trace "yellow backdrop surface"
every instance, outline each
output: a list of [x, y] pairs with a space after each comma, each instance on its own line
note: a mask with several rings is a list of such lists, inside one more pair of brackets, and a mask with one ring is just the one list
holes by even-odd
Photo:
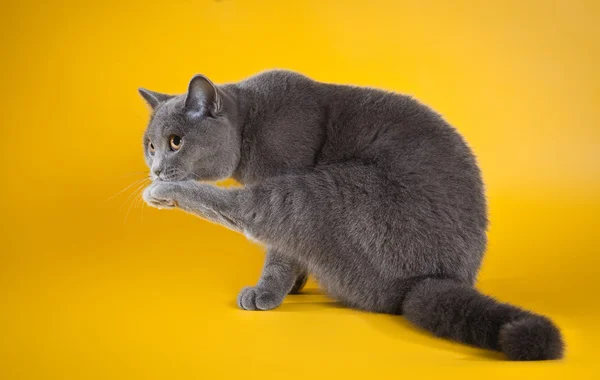
[[[523, 377], [592, 378], [597, 367], [600, 311], [599, 299], [600, 125], [600, 6], [598, 1], [255, 1], [36, 1], [3, 2], [0, 14], [0, 108], [1, 147], [0, 152], [0, 379], [97, 379], [338, 378]], [[487, 185], [491, 214], [490, 245], [477, 286], [493, 296], [551, 316], [563, 329], [568, 348], [566, 360], [549, 363], [508, 363], [498, 354], [435, 339], [397, 317], [347, 310], [321, 294], [313, 283], [304, 295], [291, 296], [274, 312], [243, 312], [233, 304], [239, 288], [256, 282], [262, 264], [263, 248], [226, 229], [176, 211], [160, 211], [141, 206], [135, 186], [109, 199], [144, 174], [141, 139], [149, 111], [135, 90], [142, 85], [156, 91], [181, 93], [194, 73], [203, 73], [218, 83], [235, 81], [268, 68], [289, 68], [323, 81], [374, 86], [411, 94], [438, 110], [465, 135], [479, 157]]]

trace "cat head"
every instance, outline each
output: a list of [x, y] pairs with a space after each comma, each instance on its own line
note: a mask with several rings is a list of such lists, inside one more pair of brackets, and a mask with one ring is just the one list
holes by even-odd
[[241, 137], [235, 118], [235, 104], [223, 91], [202, 75], [198, 75], [191, 79], [187, 94], [176, 96], [163, 94], [140, 88], [139, 92], [152, 109], [152, 115], [144, 137], [144, 154], [152, 179], [166, 181], [197, 180], [213, 181], [231, 177], [238, 164], [240, 155]]

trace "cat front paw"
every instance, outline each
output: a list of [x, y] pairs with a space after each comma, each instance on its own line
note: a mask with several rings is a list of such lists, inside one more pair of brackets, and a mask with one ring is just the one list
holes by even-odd
[[175, 199], [176, 193], [176, 184], [171, 182], [154, 182], [148, 187], [144, 190], [143, 194], [143, 198], [146, 203], [153, 207], [161, 209], [166, 208], [173, 208], [177, 206], [177, 203]]
[[273, 292], [257, 287], [244, 287], [238, 295], [237, 302], [238, 307], [244, 310], [270, 310], [279, 306], [282, 302], [284, 298], [276, 296]]

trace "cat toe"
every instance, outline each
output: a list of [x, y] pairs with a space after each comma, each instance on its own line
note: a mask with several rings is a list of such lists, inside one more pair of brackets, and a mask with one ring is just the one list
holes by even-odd
[[269, 310], [275, 308], [281, 304], [282, 300], [275, 296], [274, 294], [267, 290], [261, 289], [257, 287], [246, 287], [240, 291], [237, 301], [238, 307], [245, 310]]
[[149, 205], [159, 209], [164, 208], [172, 208], [176, 206], [175, 202], [173, 200], [167, 199], [163, 199], [152, 197], [147, 197], [149, 198], [145, 198], [145, 200]]

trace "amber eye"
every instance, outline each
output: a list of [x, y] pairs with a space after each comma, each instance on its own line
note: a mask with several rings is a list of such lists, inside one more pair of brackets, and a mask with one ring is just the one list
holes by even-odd
[[170, 148], [174, 151], [176, 151], [180, 149], [182, 142], [182, 140], [180, 136], [174, 135], [170, 137], [170, 142], [169, 140], [170, 146]]
[[150, 155], [154, 155], [155, 153], [155, 148], [152, 142], [149, 142], [148, 144], [148, 148]]

